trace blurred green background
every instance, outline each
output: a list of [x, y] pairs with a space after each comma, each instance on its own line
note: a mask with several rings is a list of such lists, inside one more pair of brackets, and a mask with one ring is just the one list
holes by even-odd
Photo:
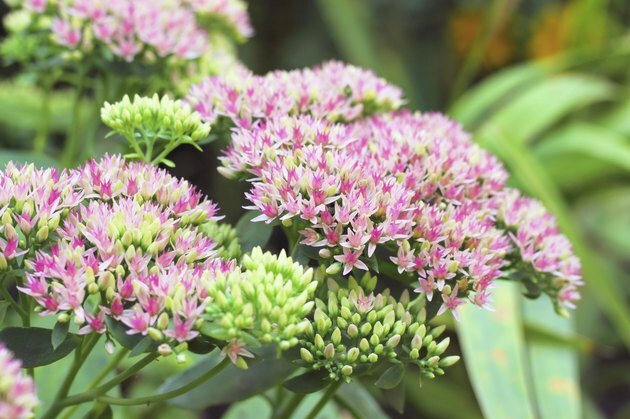
[[[333, 58], [370, 68], [405, 90], [410, 108], [426, 111], [441, 111], [460, 121], [480, 144], [496, 153], [512, 171], [511, 183], [542, 200], [556, 216], [582, 260], [586, 285], [581, 303], [570, 322], [557, 318], [546, 301], [521, 303], [510, 286], [498, 289], [496, 314], [469, 312], [457, 336], [457, 325], [449, 325], [467, 360], [446, 376], [418, 388], [415, 382], [407, 386], [406, 413], [400, 416], [393, 407], [385, 407], [387, 416], [439, 418], [518, 417], [564, 418], [630, 418], [630, 112], [630, 2], [626, 0], [522, 0], [468, 1], [428, 0], [252, 0], [249, 9], [257, 35], [240, 49], [241, 59], [256, 72], [311, 66]], [[0, 164], [14, 158], [54, 165], [62, 153], [71, 100], [61, 85], [50, 98], [52, 138], [39, 148], [37, 135], [41, 122], [43, 96], [38, 87], [16, 77], [17, 67], [4, 67], [0, 90]], [[191, 148], [176, 151], [174, 173], [192, 180], [220, 204], [229, 221], [236, 222], [242, 211], [242, 185], [227, 182], [213, 170], [222, 145], [214, 144], [201, 154]], [[110, 140], [96, 142], [95, 153], [120, 152], [119, 145]], [[215, 417], [226, 408], [208, 411], [208, 417]], [[230, 417], [243, 417], [242, 412], [231, 409]]]

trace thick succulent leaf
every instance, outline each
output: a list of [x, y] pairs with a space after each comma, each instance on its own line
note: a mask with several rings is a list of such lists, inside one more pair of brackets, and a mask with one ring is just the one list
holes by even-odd
[[313, 393], [321, 390], [329, 385], [328, 375], [325, 371], [322, 370], [318, 371], [310, 371], [292, 378], [288, 380], [283, 384], [285, 388], [295, 393]]
[[[169, 403], [182, 407], [195, 410], [199, 410], [215, 405], [224, 404], [247, 399], [268, 389], [280, 383], [295, 371], [296, 367], [283, 358], [276, 358], [275, 347], [265, 347], [252, 350], [261, 361], [250, 366], [248, 370], [241, 370], [233, 366], [229, 366], [218, 374], [195, 389], [179, 397], [172, 399]], [[158, 393], [166, 392], [183, 386], [208, 371], [219, 363], [222, 357], [219, 350], [204, 357], [203, 361], [184, 372], [170, 378], [158, 389]]]
[[65, 340], [59, 344], [57, 348], [53, 348], [52, 337], [52, 331], [48, 329], [33, 327], [29, 328], [15, 327], [9, 327], [0, 331], [0, 341], [20, 359], [24, 368], [33, 368], [51, 364], [63, 358], [75, 349], [80, 340], [76, 335], [67, 334]]
[[[535, 395], [538, 405], [538, 411], [541, 419], [553, 419], [561, 417], [567, 417], [576, 418], [581, 417], [581, 406], [579, 380], [578, 355], [576, 349], [572, 345], [559, 343], [555, 340], [545, 338], [540, 335], [534, 336], [528, 335], [527, 345], [533, 386]], [[569, 336], [573, 333], [574, 326], [572, 321], [560, 317], [555, 314], [551, 304], [544, 299], [524, 300], [523, 309], [524, 317], [528, 323], [536, 325], [554, 334]]]
[[336, 393], [336, 399], [340, 399], [342, 405], [348, 406], [352, 411], [353, 415], [359, 419], [386, 419], [389, 417], [381, 408], [379, 404], [369, 392], [357, 381], [353, 381], [349, 383], [342, 385]]
[[[472, 392], [467, 384], [466, 373], [463, 365], [459, 363], [449, 369], [446, 375], [432, 380], [423, 379], [421, 389], [418, 385], [418, 374], [408, 374], [405, 378], [405, 387], [408, 402], [419, 413], [421, 417], [436, 418], [479, 419], [484, 419]], [[452, 402], [457, 399], [457, 403]]]
[[254, 211], [250, 211], [241, 217], [236, 226], [237, 235], [243, 252], [249, 252], [255, 247], [259, 246], [264, 249], [272, 234], [273, 226], [264, 222], [252, 222], [252, 219], [260, 214]]
[[535, 418], [535, 409], [531, 392], [527, 382], [526, 351], [522, 320], [518, 302], [521, 297], [518, 283], [502, 282], [495, 290], [495, 312], [483, 310], [470, 304], [463, 306], [460, 314], [461, 320], [456, 327], [462, 348], [463, 358], [477, 398], [485, 418], [490, 419], [520, 418], [522, 419]]

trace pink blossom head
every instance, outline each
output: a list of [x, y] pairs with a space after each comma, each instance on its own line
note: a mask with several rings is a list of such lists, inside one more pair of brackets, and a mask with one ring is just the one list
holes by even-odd
[[25, 419], [34, 417], [34, 410], [39, 404], [34, 383], [32, 378], [21, 371], [21, 363], [0, 341], [0, 371], [3, 371], [0, 375], [0, 417], [5, 418]]
[[94, 201], [74, 211], [60, 229], [61, 238], [48, 252], [39, 252], [31, 265], [32, 270], [20, 291], [34, 298], [43, 314], [68, 317], [81, 326], [79, 333], [104, 333], [108, 330], [107, 319], [120, 322], [126, 326], [128, 334], [149, 335], [156, 340], [183, 342], [194, 339], [198, 334], [199, 320], [206, 303], [206, 285], [218, 273], [224, 273], [234, 269], [234, 264], [215, 258], [215, 244], [212, 239], [200, 233], [195, 226], [182, 224], [177, 213], [154, 202], [140, 203], [138, 199], [121, 198], [112, 202]]
[[[28, 0], [23, 7], [36, 18], [43, 17], [43, 22], [51, 21], [50, 31], [54, 43], [69, 50], [108, 57], [112, 55], [127, 62], [141, 61], [145, 64], [155, 63], [157, 57], [168, 60], [172, 64], [179, 64], [198, 59], [212, 51], [214, 42], [227, 36], [239, 41], [252, 36], [252, 30], [245, 4], [239, 0], [76, 0], [50, 2], [44, 0]], [[203, 21], [219, 22], [221, 25], [201, 25]], [[217, 27], [225, 28], [224, 33], [218, 32]]]
[[227, 117], [237, 126], [248, 127], [256, 120], [303, 114], [331, 121], [350, 121], [376, 113], [397, 109], [404, 103], [401, 90], [380, 78], [370, 71], [335, 61], [325, 63], [319, 67], [288, 71], [275, 71], [262, 76], [257, 76], [243, 68], [235, 74], [223, 76], [211, 77], [192, 87], [187, 98], [193, 107], [209, 122], [215, 122], [218, 117]]
[[[39, 169], [32, 164], [24, 165], [9, 162], [0, 174], [0, 271], [21, 268], [21, 257], [36, 249], [46, 246], [53, 237], [55, 230], [70, 210], [80, 204], [85, 195], [75, 187], [78, 177], [76, 173], [54, 169]], [[28, 241], [31, 246], [25, 246]]]
[[108, 201], [132, 196], [141, 202], [147, 201], [155, 203], [168, 210], [178, 217], [178, 222], [183, 225], [192, 224], [198, 225], [206, 222], [220, 219], [217, 206], [187, 181], [174, 177], [164, 170], [143, 162], [128, 162], [118, 155], [111, 156], [107, 155], [101, 159], [91, 161], [78, 169], [79, 174], [78, 182], [86, 198]]
[[552, 297], [557, 307], [571, 307], [578, 294], [576, 286], [580, 284], [579, 262], [573, 254], [568, 240], [559, 233], [554, 220], [538, 202], [516, 196], [505, 187], [507, 172], [496, 158], [473, 143], [459, 125], [439, 114], [422, 114], [403, 111], [360, 119], [345, 125], [305, 116], [269, 118], [234, 130], [232, 143], [222, 159], [224, 175], [246, 177], [252, 185], [246, 196], [251, 205], [247, 207], [261, 213], [253, 220], [269, 222], [279, 220], [300, 232], [302, 245], [317, 247], [329, 274], [349, 275], [353, 270], [367, 270], [379, 263], [393, 263], [401, 279], [418, 282], [416, 290], [430, 300], [437, 294], [442, 302], [440, 313], [449, 310], [457, 315], [457, 309], [466, 299], [487, 309], [494, 281], [508, 276], [514, 269], [533, 270], [538, 276], [537, 285]]

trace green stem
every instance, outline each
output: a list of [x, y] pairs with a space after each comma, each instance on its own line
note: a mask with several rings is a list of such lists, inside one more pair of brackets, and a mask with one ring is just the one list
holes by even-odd
[[319, 413], [333, 396], [342, 383], [342, 381], [336, 381], [329, 386], [324, 394], [317, 404], [313, 408], [309, 413], [305, 419], [315, 419]]
[[50, 419], [56, 417], [64, 407], [60, 402], [62, 400], [66, 397], [80, 369], [84, 363], [101, 336], [100, 334], [93, 334], [87, 336], [75, 353], [75, 358], [72, 365], [56, 395], [49, 409], [43, 414], [42, 419]]
[[206, 373], [187, 384], [181, 387], [171, 391], [155, 395], [129, 399], [110, 397], [105, 396], [97, 398], [97, 401], [112, 405], [130, 406], [139, 405], [148, 405], [152, 403], [159, 403], [176, 397], [186, 393], [195, 388], [219, 373], [230, 364], [230, 360], [226, 357], [216, 366]]
[[279, 411], [275, 416], [274, 414], [274, 419], [289, 419], [307, 394], [301, 393], [293, 393], [291, 397], [285, 406], [281, 409]]
[[361, 419], [362, 417], [361, 413], [353, 406], [345, 400], [337, 395], [334, 396], [334, 401], [341, 407], [346, 410], [351, 414], [353, 418], [357, 419]]
[[178, 140], [171, 142], [165, 146], [165, 147], [159, 155], [151, 161], [151, 164], [156, 165], [160, 163], [167, 155], [181, 144], [182, 143]]
[[[87, 390], [91, 390], [97, 387], [107, 376], [110, 372], [114, 370], [130, 351], [125, 348], [121, 348], [115, 356], [110, 361], [104, 369], [100, 372], [98, 376], [94, 378], [90, 384], [88, 385]], [[65, 419], [71, 418], [73, 413], [78, 409], [79, 405], [73, 405], [66, 413], [63, 417]]]
[[2, 283], [0, 286], [0, 294], [2, 294], [6, 301], [8, 301], [11, 307], [14, 309], [21, 319], [22, 323], [24, 327], [28, 327], [28, 323], [30, 323], [30, 319], [28, 313], [15, 301], [6, 287], [6, 277], [0, 279]]
[[118, 385], [142, 369], [149, 364], [160, 355], [156, 353], [151, 353], [146, 356], [120, 374], [104, 384], [96, 388], [89, 391], [65, 398], [57, 403], [61, 408], [91, 401], [99, 397], [104, 394], [112, 388]]

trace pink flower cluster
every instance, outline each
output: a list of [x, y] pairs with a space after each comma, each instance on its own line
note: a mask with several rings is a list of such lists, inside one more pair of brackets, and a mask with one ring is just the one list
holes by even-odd
[[134, 197], [138, 200], [154, 202], [166, 208], [178, 217], [179, 225], [198, 224], [217, 219], [217, 207], [186, 181], [175, 178], [163, 170], [141, 163], [127, 163], [121, 156], [106, 156], [100, 160], [90, 162], [77, 170], [38, 169], [33, 165], [19, 165], [9, 162], [4, 171], [0, 171], [0, 270], [21, 268], [21, 257], [48, 244], [67, 215], [83, 203], [92, 200], [106, 201], [126, 197]]
[[196, 226], [219, 219], [216, 206], [187, 182], [176, 178], [153, 166], [138, 162], [127, 163], [121, 156], [106, 156], [73, 170], [36, 169], [33, 165], [19, 166], [9, 163], [4, 172], [0, 172], [0, 269], [16, 269], [18, 259], [31, 271], [20, 291], [33, 297], [41, 307], [43, 314], [54, 314], [82, 325], [80, 333], [107, 332], [105, 320], [108, 316], [127, 325], [129, 332], [146, 334], [153, 328], [153, 337], [173, 339], [180, 342], [192, 339], [197, 335], [195, 328], [203, 311], [207, 296], [204, 285], [218, 272], [226, 273], [234, 269], [234, 262], [215, 258], [215, 242], [197, 230]]
[[206, 285], [217, 272], [228, 272], [234, 268], [233, 263], [215, 259], [214, 242], [191, 226], [180, 227], [178, 215], [152, 202], [141, 203], [128, 197], [110, 202], [94, 201], [71, 214], [59, 230], [61, 238], [46, 252], [39, 252], [33, 261], [29, 263], [32, 270], [20, 291], [33, 297], [43, 309], [43, 315], [67, 313], [82, 327], [78, 333], [105, 333], [107, 329], [105, 318], [110, 317], [128, 326], [128, 334], [148, 334], [153, 327], [152, 337], [159, 341], [163, 336], [183, 343], [199, 335], [195, 329], [206, 304]]
[[34, 383], [32, 378], [21, 371], [21, 363], [0, 341], [0, 418], [26, 419], [34, 417], [33, 411], [39, 404]]
[[[562, 235], [553, 216], [547, 212], [540, 202], [533, 199], [521, 196], [517, 190], [507, 188], [497, 200], [498, 212], [497, 219], [506, 226], [513, 244], [518, 248], [522, 261], [534, 269], [527, 280], [536, 281], [535, 285], [549, 288], [544, 291], [555, 296], [561, 305], [567, 308], [575, 308], [575, 301], [579, 299], [580, 295], [577, 287], [582, 285], [580, 261], [572, 251], [571, 244], [566, 236]], [[550, 284], [546, 284], [544, 275], [551, 275], [554, 279]], [[542, 278], [537, 278], [542, 274]]]
[[255, 119], [301, 114], [308, 114], [314, 117], [334, 121], [351, 121], [370, 114], [397, 109], [404, 103], [401, 90], [376, 76], [373, 72], [339, 62], [331, 61], [312, 69], [308, 68], [290, 71], [274, 71], [260, 77], [243, 68], [227, 76], [209, 77], [199, 84], [192, 87], [186, 99], [208, 122], [214, 123], [220, 116], [228, 117], [238, 126], [249, 128]]
[[519, 197], [518, 192], [505, 190], [506, 171], [497, 159], [474, 144], [460, 126], [439, 114], [421, 114], [404, 111], [362, 119], [346, 125], [335, 124], [309, 117], [273, 117], [234, 131], [232, 144], [225, 153], [221, 172], [228, 176], [245, 175], [253, 184], [246, 197], [261, 214], [256, 220], [270, 222], [279, 218], [286, 225], [297, 224], [304, 245], [322, 248], [319, 256], [332, 259], [342, 265], [344, 276], [356, 268], [366, 270], [374, 263], [395, 263], [401, 276], [414, 276], [418, 282], [417, 290], [431, 300], [437, 292], [443, 300], [439, 313], [449, 309], [457, 316], [457, 308], [467, 298], [478, 306], [487, 307], [493, 282], [516, 267], [511, 261], [515, 257], [542, 275], [538, 287], [554, 298], [558, 307], [571, 307], [578, 297], [576, 286], [580, 284], [579, 264], [567, 239], [559, 233], [554, 220], [536, 201]]
[[43, 0], [30, 0], [25, 3], [27, 9], [53, 18], [51, 28], [55, 40], [58, 44], [73, 50], [77, 49], [88, 50], [98, 43], [102, 44], [113, 54], [129, 62], [133, 61], [137, 56], [149, 51], [160, 57], [174, 56], [185, 61], [203, 56], [210, 46], [210, 33], [199, 24], [197, 18], [200, 14], [212, 16], [216, 19], [222, 21], [241, 37], [251, 36], [252, 32], [245, 5], [239, 0], [69, 0], [54, 2]]
[[111, 156], [107, 155], [101, 159], [89, 162], [78, 170], [77, 186], [88, 199], [111, 200], [126, 197], [133, 197], [140, 201], [150, 201], [156, 203], [172, 212], [178, 219], [179, 225], [198, 224], [222, 218], [217, 216], [218, 208], [215, 203], [205, 198], [202, 193], [187, 181], [170, 175], [167, 171], [142, 162], [128, 162], [118, 155]]
[[[55, 169], [38, 169], [33, 164], [25, 165], [20, 165], [10, 162], [0, 174], [0, 271], [5, 270], [10, 267], [17, 268], [18, 258], [28, 253], [30, 249], [39, 247], [47, 241], [48, 237], [58, 226], [63, 216], [71, 209], [79, 205], [84, 196], [83, 192], [75, 187], [79, 173], [73, 172], [59, 171]], [[29, 239], [29, 244], [24, 240], [19, 240], [21, 236]]]

